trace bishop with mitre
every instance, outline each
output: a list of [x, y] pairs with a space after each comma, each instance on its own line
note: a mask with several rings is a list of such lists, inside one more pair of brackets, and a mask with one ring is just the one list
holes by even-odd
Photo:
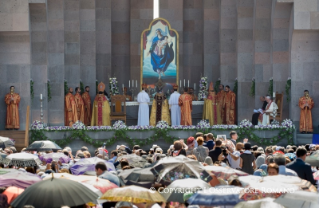
[[7, 106], [6, 123], [5, 128], [8, 129], [19, 129], [19, 110], [20, 96], [19, 94], [14, 92], [15, 87], [11, 85], [10, 89], [10, 93], [6, 94], [5, 98], [5, 102]]
[[110, 126], [110, 107], [109, 102], [106, 96], [104, 95], [105, 85], [102, 81], [98, 86], [98, 93], [95, 98], [94, 100], [93, 107], [92, 115], [91, 126]]
[[158, 86], [158, 92], [154, 97], [154, 98], [151, 111], [150, 121], [150, 125], [152, 126], [156, 126], [156, 124], [160, 121], [166, 121], [169, 125], [171, 124], [171, 120], [170, 115], [168, 101], [162, 91], [162, 88]]
[[307, 90], [304, 91], [304, 96], [299, 99], [300, 114], [300, 126], [299, 124], [300, 132], [303, 133], [311, 133], [313, 132], [312, 117], [311, 111], [314, 106], [314, 102], [312, 98], [309, 95], [309, 91]]
[[214, 125], [220, 124], [222, 123], [221, 112], [220, 104], [219, 106], [217, 95], [216, 96], [214, 89], [212, 81], [209, 86], [209, 93], [207, 97], [208, 98], [204, 100], [203, 119], [205, 119], [209, 120], [211, 126]]

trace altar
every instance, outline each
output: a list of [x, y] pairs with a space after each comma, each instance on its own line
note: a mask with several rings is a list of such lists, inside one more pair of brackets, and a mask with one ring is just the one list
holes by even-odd
[[[138, 113], [139, 106], [138, 102], [134, 102], [134, 101], [132, 102], [126, 102], [126, 119], [127, 117], [126, 125], [129, 126], [137, 125]], [[202, 118], [202, 116], [204, 101], [193, 101], [192, 103], [193, 107], [192, 114], [192, 121], [193, 125], [196, 125]], [[152, 102], [150, 102], [149, 105], [149, 112], [151, 112]]]

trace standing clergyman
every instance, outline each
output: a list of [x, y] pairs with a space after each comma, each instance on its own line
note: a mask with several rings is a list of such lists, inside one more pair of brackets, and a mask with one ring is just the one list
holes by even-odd
[[182, 94], [179, 98], [179, 105], [181, 108], [181, 125], [185, 125], [188, 126], [192, 125], [192, 114], [191, 116], [192, 108], [192, 96], [188, 93], [188, 89], [186, 86], [184, 89], [184, 94]]
[[74, 97], [75, 97], [75, 101], [77, 110], [77, 114], [78, 120], [82, 122], [83, 124], [85, 123], [84, 118], [85, 117], [84, 102], [81, 95], [81, 89], [78, 87], [76, 87], [75, 90], [76, 93]]
[[7, 129], [19, 129], [19, 110], [20, 96], [19, 94], [14, 92], [15, 87], [11, 85], [10, 89], [10, 93], [6, 94], [5, 98], [5, 102], [7, 106], [6, 124], [5, 127]]
[[172, 126], [177, 126], [181, 124], [181, 112], [179, 104], [178, 106], [179, 101], [180, 93], [177, 92], [178, 87], [179, 86], [175, 84], [173, 85], [174, 93], [171, 94], [169, 101], [169, 105], [171, 112], [171, 122]]
[[91, 111], [91, 99], [89, 93], [90, 89], [89, 86], [87, 86], [85, 87], [85, 91], [82, 95], [82, 96], [84, 103], [84, 111], [85, 109], [84, 118], [84, 123], [87, 127], [88, 126], [90, 125], [92, 116]]
[[148, 104], [150, 101], [149, 95], [145, 92], [146, 87], [147, 89], [147, 84], [143, 83], [145, 84], [142, 84], [142, 90], [137, 96], [137, 102], [139, 103], [138, 120], [138, 126], [148, 126], [149, 124], [149, 106]]
[[301, 134], [302, 133], [311, 133], [313, 132], [312, 117], [311, 111], [314, 106], [314, 102], [312, 98], [309, 95], [309, 91], [307, 90], [304, 91], [304, 96], [299, 99], [300, 114], [300, 126], [299, 126]]

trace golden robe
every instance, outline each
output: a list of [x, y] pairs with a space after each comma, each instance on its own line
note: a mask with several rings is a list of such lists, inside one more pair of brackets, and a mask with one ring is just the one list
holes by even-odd
[[[5, 127], [7, 129], [19, 129], [19, 109], [20, 97], [18, 93], [12, 93], [14, 94], [8, 93], [5, 97], [5, 102], [7, 106], [6, 124]], [[13, 100], [10, 99], [13, 98]]]
[[[312, 117], [311, 110], [314, 106], [314, 102], [312, 98], [311, 97], [307, 98], [304, 96], [299, 99], [299, 106], [301, 110], [300, 113], [300, 125], [299, 127], [301, 132], [305, 131], [306, 132], [313, 132]], [[308, 108], [306, 105], [308, 102]]]
[[223, 105], [225, 113], [225, 120], [227, 125], [234, 125], [235, 123], [236, 116], [235, 112], [236, 108], [236, 94], [234, 92], [230, 91], [227, 93], [225, 93], [224, 101]]
[[166, 121], [170, 126], [171, 124], [171, 120], [170, 115], [168, 102], [166, 98], [163, 93], [157, 93], [154, 97], [154, 98], [151, 111], [150, 121], [150, 125], [152, 126], [156, 126], [156, 124], [160, 121]]
[[95, 98], [93, 105], [92, 118], [91, 122], [91, 126], [110, 126], [110, 107], [109, 102], [105, 96], [104, 94], [98, 94]]
[[217, 93], [217, 100], [218, 104], [220, 107], [220, 111], [222, 122], [222, 124], [226, 124], [226, 120], [224, 107], [223, 107], [224, 105], [225, 91], [223, 90]]
[[211, 127], [213, 125], [222, 124], [221, 111], [220, 106], [217, 99], [217, 95], [214, 94], [216, 93], [210, 93], [207, 98], [204, 102], [203, 117], [204, 120], [208, 119], [210, 123]]
[[75, 98], [73, 94], [72, 93], [68, 93], [65, 97], [65, 126], [72, 126], [77, 120], [78, 122], [77, 111], [76, 105], [75, 101]]
[[187, 93], [183, 93], [179, 98], [179, 105], [181, 108], [181, 125], [192, 125], [192, 114], [191, 116], [192, 108], [192, 96]]
[[82, 122], [84, 124], [85, 121], [84, 116], [85, 118], [84, 102], [81, 95], [78, 93], [76, 94], [75, 95], [75, 101], [77, 110], [77, 114], [78, 120]]
[[84, 104], [84, 123], [87, 127], [88, 126], [91, 124], [92, 113], [91, 115], [91, 100], [90, 96], [88, 92], [84, 92], [82, 95], [82, 97]]

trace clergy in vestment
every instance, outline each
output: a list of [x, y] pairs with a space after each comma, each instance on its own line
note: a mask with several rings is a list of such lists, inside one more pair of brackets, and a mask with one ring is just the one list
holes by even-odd
[[159, 89], [157, 93], [155, 95], [153, 101], [150, 118], [150, 125], [152, 126], [156, 126], [156, 124], [160, 121], [166, 121], [169, 125], [171, 124], [171, 120], [170, 115], [168, 101], [166, 98], [166, 97], [162, 91], [162, 89]]
[[5, 102], [7, 106], [6, 123], [5, 128], [8, 129], [19, 129], [19, 110], [20, 96], [19, 94], [14, 92], [15, 87], [11, 85], [10, 89], [10, 93], [6, 94], [5, 97]]
[[221, 115], [220, 105], [218, 105], [217, 94], [216, 96], [214, 89], [212, 81], [209, 86], [209, 93], [207, 97], [208, 98], [204, 100], [203, 119], [208, 120], [209, 120], [211, 126], [213, 125], [222, 124]]
[[185, 125], [187, 126], [192, 125], [192, 114], [191, 116], [192, 108], [192, 97], [188, 92], [188, 88], [186, 87], [184, 88], [184, 92], [179, 98], [179, 105], [181, 108], [181, 125]]
[[219, 87], [219, 92], [217, 94], [217, 100], [219, 107], [220, 105], [220, 109], [221, 113], [220, 111], [222, 122], [222, 124], [226, 124], [225, 116], [225, 112], [223, 107], [224, 105], [224, 100], [226, 92], [224, 90], [224, 85], [220, 84]]
[[236, 94], [229, 89], [231, 88], [227, 85], [225, 88], [225, 94], [223, 106], [225, 114], [225, 120], [227, 125], [233, 125], [235, 124], [236, 112]]
[[75, 101], [77, 110], [77, 114], [78, 120], [82, 122], [84, 124], [85, 111], [84, 108], [84, 102], [81, 95], [81, 89], [78, 87], [76, 87], [75, 90], [76, 93], [74, 97], [75, 97]]
[[193, 102], [194, 101], [197, 101], [198, 99], [198, 98], [194, 92], [194, 88], [190, 87], [189, 88], [189, 93], [192, 97]]
[[314, 102], [312, 98], [309, 95], [309, 91], [307, 90], [304, 91], [304, 96], [299, 99], [300, 114], [300, 126], [299, 126], [301, 134], [302, 133], [311, 133], [313, 132], [312, 117], [311, 111], [314, 106]]
[[91, 124], [92, 113], [91, 115], [91, 99], [89, 93], [90, 89], [89, 86], [87, 86], [85, 87], [85, 91], [82, 95], [82, 98], [84, 102], [84, 123], [87, 127], [88, 126]]
[[69, 92], [65, 97], [65, 126], [72, 126], [77, 120], [78, 122], [77, 111], [76, 105], [75, 101], [75, 98], [73, 94], [73, 88], [69, 88]]
[[149, 95], [145, 92], [145, 89], [147, 89], [147, 84], [143, 83], [145, 84], [142, 84], [142, 90], [137, 96], [137, 102], [139, 103], [138, 120], [138, 126], [148, 126], [149, 124], [149, 106], [148, 104], [150, 101]]
[[178, 106], [179, 102], [180, 93], [177, 92], [178, 87], [175, 83], [173, 86], [174, 91], [171, 95], [169, 101], [169, 105], [171, 113], [171, 125], [173, 126], [177, 126], [181, 124], [181, 110], [179, 104]]
[[278, 113], [277, 112], [278, 107], [276, 103], [272, 101], [270, 96], [266, 96], [267, 105], [265, 111], [264, 109], [263, 114], [260, 114], [258, 121], [259, 121], [258, 124], [261, 125], [270, 125], [270, 117]]
[[92, 118], [91, 122], [91, 126], [110, 126], [110, 107], [109, 102], [105, 94], [104, 95], [105, 85], [102, 81], [98, 86], [98, 93], [95, 98], [93, 104]]

